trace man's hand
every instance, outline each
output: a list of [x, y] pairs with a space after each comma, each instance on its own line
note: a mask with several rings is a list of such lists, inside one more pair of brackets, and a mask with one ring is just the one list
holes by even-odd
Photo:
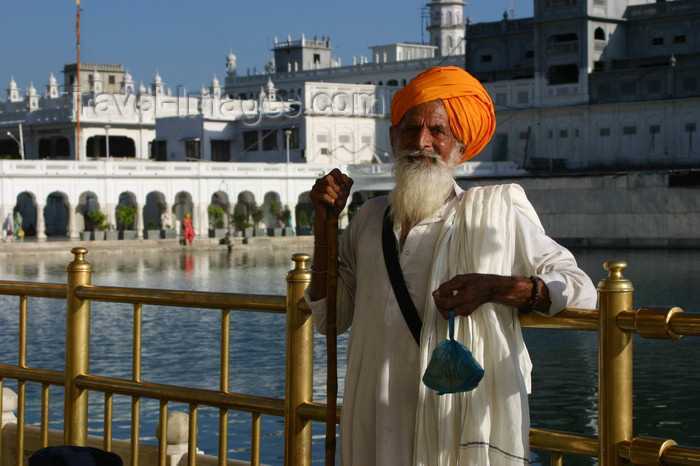
[[[449, 309], [453, 308], [456, 315], [470, 316], [479, 306], [489, 302], [508, 305], [520, 308], [528, 303], [532, 297], [533, 285], [529, 278], [519, 277], [510, 277], [495, 275], [474, 273], [470, 274], [458, 275], [440, 285], [432, 294], [435, 303], [438, 310], [446, 320], [449, 316]], [[547, 311], [551, 303], [548, 289], [540, 279], [538, 293], [537, 310]]]
[[326, 268], [328, 261], [328, 237], [326, 224], [328, 208], [332, 207], [338, 216], [345, 206], [353, 183], [352, 179], [335, 168], [330, 173], [316, 181], [309, 195], [315, 211], [314, 222], [314, 236], [313, 272], [310, 288], [310, 295], [313, 301], [326, 297]]
[[336, 168], [322, 178], [317, 179], [310, 193], [310, 198], [314, 207], [316, 223], [322, 222], [325, 226], [327, 208], [332, 206], [338, 215], [346, 205], [350, 190], [353, 184], [353, 180]]

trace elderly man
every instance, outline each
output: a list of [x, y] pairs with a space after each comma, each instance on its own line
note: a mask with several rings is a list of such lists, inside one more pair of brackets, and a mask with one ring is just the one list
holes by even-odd
[[[339, 448], [341, 465], [505, 465], [529, 463], [529, 413], [527, 401], [531, 365], [519, 325], [518, 314], [536, 311], [549, 316], [567, 307], [593, 308], [596, 303], [596, 292], [590, 280], [577, 266], [572, 254], [545, 235], [537, 215], [518, 185], [479, 187], [464, 191], [453, 181], [452, 168], [476, 155], [488, 143], [495, 129], [495, 115], [490, 97], [478, 81], [457, 67], [434, 67], [422, 73], [396, 94], [392, 102], [390, 137], [396, 162], [396, 186], [389, 196], [367, 200], [349, 226], [339, 244], [338, 333], [350, 330]], [[469, 347], [486, 372], [478, 388], [462, 393], [439, 395], [420, 380], [434, 347], [447, 336], [447, 317], [451, 308], [456, 312], [455, 337]], [[326, 322], [325, 294], [327, 254], [325, 218], [329, 206], [339, 212], [345, 206], [353, 181], [336, 169], [316, 182], [310, 194], [315, 210], [315, 238], [312, 283], [306, 294], [317, 329], [324, 334]], [[383, 255], [397, 254], [406, 291], [392, 284]], [[412, 331], [404, 312], [406, 293], [410, 296], [423, 328]]]

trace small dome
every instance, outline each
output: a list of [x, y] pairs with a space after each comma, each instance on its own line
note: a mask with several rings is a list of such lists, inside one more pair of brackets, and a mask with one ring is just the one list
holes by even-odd
[[9, 89], [17, 89], [17, 85], [14, 79], [14, 77], [11, 77], [11, 79], [9, 83]]
[[29, 96], [35, 96], [36, 94], [36, 90], [31, 81], [30, 84], [26, 91], [26, 95]]
[[51, 71], [51, 73], [49, 79], [49, 85], [53, 85], [57, 84], [57, 81], [55, 77]]
[[158, 72], [156, 70], [156, 73], [154, 77], [154, 83], [159, 84], [162, 82], [162, 79]]
[[96, 70], [94, 70], [92, 74], [92, 78], [95, 82], [96, 81], [101, 79], [101, 77], [100, 73]]
[[212, 82], [211, 80], [212, 87], [217, 87], [221, 84], [220, 83], [215, 74], [213, 76]]
[[227, 55], [227, 61], [231, 62], [231, 61], [235, 62], [237, 57], [236, 56], [232, 51], [232, 49], [231, 48], [229, 52]]
[[126, 82], [133, 82], [133, 80], [132, 76], [128, 71], [128, 69], [124, 71], [123, 80]]
[[146, 94], [147, 92], [147, 90], [142, 81], [141, 80], [139, 87], [138, 93], [141, 94]]

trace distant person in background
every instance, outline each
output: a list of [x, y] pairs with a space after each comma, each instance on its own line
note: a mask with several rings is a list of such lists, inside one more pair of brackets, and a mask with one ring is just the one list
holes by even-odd
[[19, 241], [23, 241], [24, 237], [24, 232], [22, 229], [22, 217], [19, 211], [16, 211], [14, 215], [14, 225], [13, 230], [17, 240]]
[[183, 220], [183, 229], [185, 244], [192, 245], [195, 233], [193, 226], [193, 222], [191, 217], [188, 212]]
[[9, 212], [4, 221], [3, 226], [3, 242], [12, 241], [13, 239], [13, 221], [12, 214]]

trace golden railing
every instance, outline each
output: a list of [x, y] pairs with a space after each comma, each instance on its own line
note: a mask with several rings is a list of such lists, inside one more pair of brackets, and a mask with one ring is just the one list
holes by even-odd
[[[116, 394], [131, 397], [132, 403], [130, 452], [125, 465], [139, 465], [140, 402], [142, 398], [160, 400], [157, 464], [167, 465], [166, 447], [168, 403], [183, 403], [189, 406], [187, 465], [197, 463], [196, 437], [198, 406], [219, 408], [218, 465], [227, 465], [228, 413], [233, 410], [251, 413], [251, 464], [260, 464], [260, 419], [262, 415], [283, 417], [285, 421], [284, 444], [285, 464], [297, 466], [311, 464], [311, 422], [325, 422], [325, 405], [312, 401], [313, 359], [313, 327], [308, 309], [301, 297], [310, 280], [307, 254], [294, 254], [295, 268], [287, 274], [287, 296], [276, 296], [174, 291], [96, 286], [91, 285], [91, 267], [85, 260], [86, 248], [74, 248], [74, 259], [67, 267], [67, 286], [18, 282], [0, 282], [0, 294], [19, 296], [18, 364], [0, 364], [0, 392], [5, 378], [17, 380], [18, 396], [15, 456], [11, 464], [25, 464], [25, 388], [27, 382], [41, 384], [40, 447], [49, 445], [48, 415], [50, 386], [63, 386], [65, 394], [63, 443], [73, 445], [86, 445], [88, 410], [87, 391], [102, 392], [105, 398], [102, 448], [112, 451], [112, 397]], [[556, 329], [599, 331], [599, 436], [531, 428], [530, 439], [532, 449], [551, 452], [551, 465], [562, 465], [564, 454], [597, 457], [601, 465], [641, 464], [700, 465], [700, 448], [678, 446], [673, 440], [632, 436], [632, 337], [634, 333], [646, 338], [676, 339], [683, 335], [700, 335], [700, 314], [684, 313], [676, 307], [632, 309], [633, 285], [621, 275], [626, 266], [625, 262], [607, 262], [609, 276], [598, 284], [599, 310], [567, 309], [553, 318], [530, 314], [521, 318], [523, 326]], [[143, 382], [141, 378], [141, 311], [144, 304], [221, 310], [219, 391]], [[286, 386], [284, 400], [229, 392], [228, 384], [230, 315], [232, 310], [279, 313], [286, 313]], [[133, 304], [132, 379], [128, 380], [91, 375], [88, 370], [90, 304], [93, 300]], [[67, 299], [65, 372], [27, 367], [27, 297]], [[2, 465], [9, 464], [10, 458], [1, 458]], [[0, 434], [0, 453], [3, 448]]]

